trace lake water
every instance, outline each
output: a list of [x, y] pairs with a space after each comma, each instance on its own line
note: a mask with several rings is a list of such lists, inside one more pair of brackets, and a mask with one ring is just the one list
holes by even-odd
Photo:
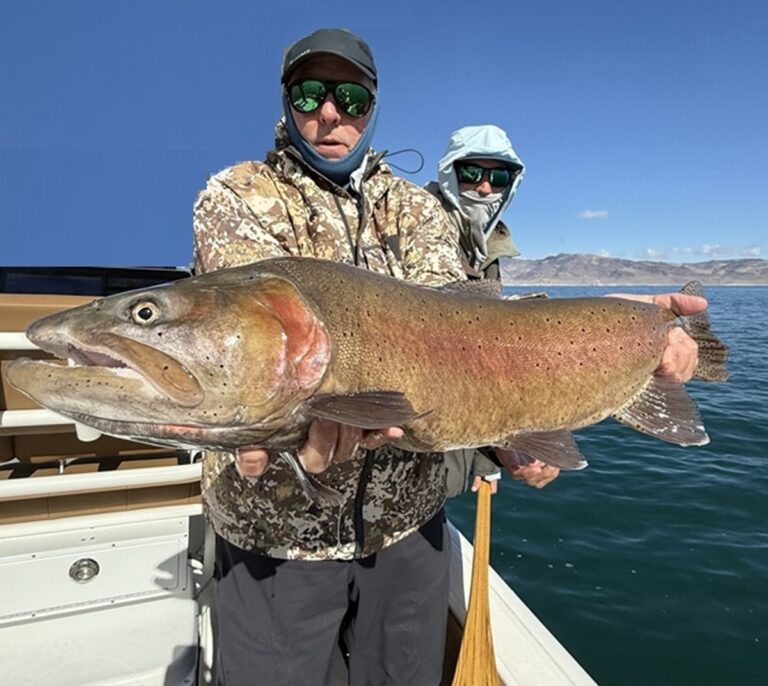
[[[663, 443], [610, 420], [576, 433], [581, 448], [591, 463], [585, 471], [565, 473], [541, 492], [506, 478], [493, 502], [492, 565], [600, 685], [768, 685], [768, 381], [766, 317], [768, 310], [768, 288], [714, 287], [706, 289], [714, 331], [731, 347], [730, 380], [724, 384], [690, 383], [687, 387], [699, 406], [712, 443], [706, 446], [683, 448]], [[466, 494], [449, 502], [449, 516], [471, 540], [474, 518], [474, 495]], [[662, 292], [666, 289], [548, 287], [552, 297], [602, 294], [615, 291]], [[510, 288], [509, 293], [544, 289]]]

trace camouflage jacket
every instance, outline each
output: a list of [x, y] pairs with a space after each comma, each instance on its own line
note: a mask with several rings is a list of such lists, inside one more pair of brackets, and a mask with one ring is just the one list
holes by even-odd
[[[267, 162], [245, 162], [229, 168], [212, 177], [196, 202], [194, 213], [196, 270], [201, 273], [281, 255], [301, 255], [351, 263], [424, 285], [438, 285], [464, 278], [458, 255], [457, 235], [433, 196], [395, 175], [371, 152], [358, 192], [343, 190], [306, 166], [295, 149], [279, 146], [267, 156]], [[209, 452], [204, 460], [203, 491], [205, 510], [216, 532], [236, 546], [282, 559], [351, 559], [367, 556], [411, 534], [439, 510], [445, 497], [444, 470], [440, 454], [412, 454], [387, 446], [374, 452], [364, 473], [364, 450], [348, 462], [332, 465], [316, 479], [342, 494], [341, 506], [309, 503], [290, 467], [280, 457], [273, 457], [266, 473], [257, 480], [239, 477], [230, 456]]]

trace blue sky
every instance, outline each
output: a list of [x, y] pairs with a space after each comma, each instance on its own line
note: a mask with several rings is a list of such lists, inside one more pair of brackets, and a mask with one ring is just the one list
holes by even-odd
[[[540, 1], [333, 3], [231, 1], [0, 0], [0, 264], [186, 265], [191, 261], [191, 207], [209, 175], [237, 161], [263, 158], [280, 112], [279, 71], [283, 50], [296, 39], [324, 25], [349, 28], [369, 40], [379, 66], [381, 111], [374, 146], [380, 149], [418, 148], [425, 158], [424, 170], [406, 176], [421, 185], [432, 178], [450, 132], [466, 124], [495, 123], [506, 130], [527, 167], [526, 177], [506, 217], [525, 258], [570, 251], [675, 261], [768, 256], [768, 6], [763, 0], [602, 2]], [[413, 170], [419, 160], [405, 153], [392, 161]]]

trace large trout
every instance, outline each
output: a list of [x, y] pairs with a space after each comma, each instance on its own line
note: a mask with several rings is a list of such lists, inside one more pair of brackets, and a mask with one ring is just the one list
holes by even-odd
[[[612, 416], [638, 430], [680, 445], [701, 445], [709, 441], [696, 408], [681, 385], [655, 376], [669, 328], [678, 322], [673, 313], [654, 305], [617, 298], [542, 299], [509, 301], [481, 294], [421, 287], [342, 264], [306, 258], [279, 258], [183, 280], [169, 285], [112, 296], [36, 321], [26, 334], [39, 347], [69, 361], [69, 366], [45, 360], [18, 359], [7, 369], [10, 382], [40, 404], [104, 433], [162, 445], [232, 450], [250, 444], [284, 452], [301, 446], [313, 418], [327, 418], [369, 429], [399, 425], [405, 430], [397, 445], [412, 451], [440, 451], [462, 447], [497, 446], [515, 449], [560, 468], [579, 468], [586, 464], [569, 432]], [[688, 327], [700, 345], [699, 377], [724, 381], [726, 349], [710, 332], [706, 317], [699, 316]]]

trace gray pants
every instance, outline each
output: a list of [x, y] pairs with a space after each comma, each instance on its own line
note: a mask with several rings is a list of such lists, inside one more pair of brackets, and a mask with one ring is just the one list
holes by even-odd
[[330, 684], [332, 660], [340, 642], [347, 656], [350, 686], [438, 686], [441, 681], [448, 600], [449, 539], [442, 510], [416, 533], [370, 557], [354, 561], [321, 561], [279, 560], [239, 549], [217, 536], [216, 543], [216, 599], [220, 686], [323, 686]]

